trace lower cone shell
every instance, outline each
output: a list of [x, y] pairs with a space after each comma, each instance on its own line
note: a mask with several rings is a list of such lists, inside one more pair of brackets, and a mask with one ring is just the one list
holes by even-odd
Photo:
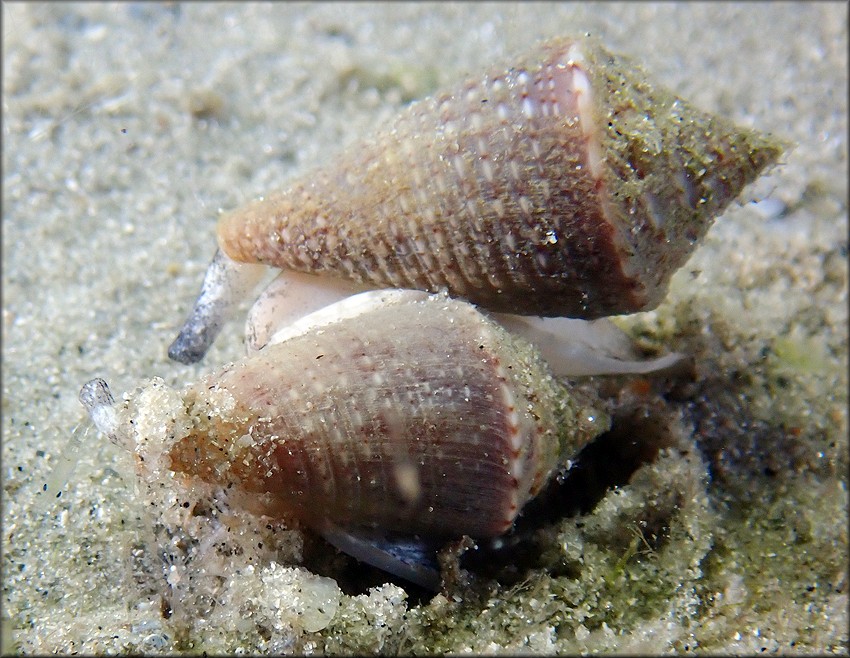
[[516, 339], [467, 304], [436, 295], [421, 301], [385, 307], [272, 346], [201, 381], [184, 395], [195, 429], [168, 449], [171, 468], [219, 485], [266, 496], [281, 511], [316, 525], [328, 520], [342, 526], [362, 526], [436, 535], [496, 536], [507, 530], [524, 504], [539, 491], [565, 457], [572, 456], [592, 437], [539, 356], [530, 346]]
[[412, 104], [375, 137], [354, 144], [324, 167], [293, 181], [284, 191], [224, 216], [219, 225], [219, 245], [231, 258], [388, 287], [445, 290], [491, 310], [528, 314], [593, 318], [654, 308], [664, 296], [670, 277], [685, 262], [714, 219], [765, 167], [777, 161], [784, 149], [776, 140], [698, 111], [662, 87], [651, 86], [640, 69], [588, 39], [558, 39], [542, 45], [508, 69], [497, 69], [454, 90]]

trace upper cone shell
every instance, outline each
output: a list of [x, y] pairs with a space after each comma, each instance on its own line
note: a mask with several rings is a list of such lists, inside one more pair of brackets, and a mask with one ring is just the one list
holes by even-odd
[[593, 318], [654, 308], [664, 296], [671, 275], [685, 262], [716, 216], [767, 166], [777, 161], [783, 149], [779, 141], [699, 111], [661, 87], [650, 85], [641, 69], [589, 39], [564, 39], [544, 43], [509, 69], [500, 68], [449, 91], [409, 105], [394, 122], [369, 139], [353, 144], [328, 164], [293, 181], [287, 189], [222, 217], [219, 226], [219, 246], [233, 259], [366, 282], [376, 286], [443, 290], [492, 310], [528, 314]]

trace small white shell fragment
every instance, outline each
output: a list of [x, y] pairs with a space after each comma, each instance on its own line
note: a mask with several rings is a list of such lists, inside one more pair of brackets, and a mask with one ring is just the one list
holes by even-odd
[[342, 593], [335, 581], [330, 578], [315, 575], [303, 569], [285, 567], [273, 562], [261, 573], [261, 579], [264, 586], [264, 597], [279, 592], [278, 603], [282, 618], [289, 618], [294, 626], [299, 626], [305, 631], [311, 633], [323, 630], [331, 624], [339, 608]]

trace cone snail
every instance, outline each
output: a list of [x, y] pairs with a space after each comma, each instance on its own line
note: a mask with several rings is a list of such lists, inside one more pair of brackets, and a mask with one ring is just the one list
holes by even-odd
[[404, 108], [394, 121], [370, 137], [353, 144], [322, 167], [295, 178], [284, 189], [222, 216], [218, 225], [218, 248], [193, 311], [168, 353], [173, 359], [187, 363], [201, 359], [236, 302], [254, 289], [266, 266], [282, 270], [249, 316], [249, 346], [259, 349], [269, 337], [268, 329], [358, 290], [393, 287], [445, 292], [492, 311], [529, 316], [596, 318], [651, 309], [662, 300], [672, 274], [684, 264], [717, 215], [784, 150], [780, 141], [697, 110], [662, 87], [650, 84], [642, 70], [624, 58], [611, 54], [593, 38], [558, 38], [540, 45], [523, 58]]
[[[166, 471], [252, 496], [252, 508], [280, 518], [296, 517], [345, 550], [428, 588], [440, 583], [435, 568], [398, 561], [394, 543], [376, 549], [383, 531], [430, 541], [467, 535], [487, 539], [508, 531], [525, 504], [596, 435], [607, 429], [605, 408], [599, 399], [558, 379], [538, 349], [465, 301], [423, 291], [391, 289], [362, 292], [313, 313], [281, 332], [262, 349], [216, 371], [178, 393], [171, 412], [161, 412], [168, 429], [160, 441], [145, 434], [127, 402], [117, 409], [105, 381], [95, 378], [83, 387], [80, 397], [98, 428], [115, 442], [134, 452], [147, 478], [164, 479]], [[674, 354], [642, 361], [629, 354], [623, 336], [611, 327], [575, 320], [576, 330], [564, 339], [556, 363], [560, 375], [649, 372], [675, 367], [682, 357]], [[414, 562], [427, 560], [408, 540], [405, 551], [415, 553]], [[156, 416], [158, 411], [137, 404], [137, 413]]]
[[595, 435], [605, 430], [603, 412], [557, 377], [664, 370], [682, 361], [678, 354], [641, 362], [625, 336], [604, 317], [651, 309], [661, 302], [673, 273], [684, 264], [717, 215], [784, 152], [780, 141], [699, 111], [661, 87], [651, 85], [639, 68], [588, 38], [560, 38], [541, 44], [522, 59], [403, 109], [394, 122], [273, 194], [223, 216], [218, 223], [218, 247], [192, 312], [169, 350], [170, 358], [188, 364], [201, 359], [237, 303], [256, 289], [269, 267], [281, 270], [256, 299], [245, 328], [249, 355], [178, 393], [185, 415], [165, 442], [152, 446], [116, 406], [103, 379], [85, 384], [80, 397], [98, 428], [164, 470], [243, 491], [262, 499], [269, 513], [294, 515], [348, 552], [431, 588], [439, 579], [412, 541], [381, 545], [381, 532], [391, 529], [408, 537], [495, 537], [508, 530], [524, 506]]

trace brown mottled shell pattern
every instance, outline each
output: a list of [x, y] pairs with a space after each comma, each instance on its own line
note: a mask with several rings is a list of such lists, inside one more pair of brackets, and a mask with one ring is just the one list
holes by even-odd
[[523, 505], [534, 496], [566, 457], [573, 456], [591, 436], [589, 429], [580, 429], [577, 412], [536, 351], [489, 320], [468, 304], [443, 297], [429, 297], [425, 301], [381, 307], [360, 317], [341, 320], [325, 331], [311, 332], [272, 346], [201, 381], [185, 394], [186, 405], [196, 425], [193, 431], [170, 448], [171, 468], [224, 486], [233, 485], [248, 492], [269, 493], [280, 509], [317, 524], [327, 519], [342, 526], [370, 526], [442, 536], [495, 536], [506, 531]]
[[671, 274], [683, 264], [715, 218], [783, 149], [767, 137], [696, 110], [667, 90], [647, 83], [645, 74], [627, 60], [609, 53], [593, 39], [557, 39], [540, 46], [509, 69], [498, 69], [448, 92], [412, 104], [374, 137], [355, 143], [324, 166], [292, 181], [288, 188], [222, 217], [219, 226], [219, 246], [233, 259], [366, 282], [375, 286], [443, 290], [494, 311], [591, 318], [654, 308], [664, 296]]

